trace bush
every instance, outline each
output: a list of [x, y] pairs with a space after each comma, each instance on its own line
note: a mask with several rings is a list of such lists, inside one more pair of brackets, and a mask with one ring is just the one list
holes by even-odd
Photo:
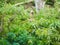
[[[31, 40], [32, 41], [32, 37], [31, 34], [30, 36], [28, 32], [24, 30], [23, 32], [23, 30], [21, 31], [16, 34], [12, 32], [9, 32], [7, 35], [6, 40], [12, 45], [24, 45], [28, 44], [28, 41]], [[29, 43], [30, 43], [30, 42], [29, 41]], [[32, 43], [32, 42], [31, 42], [31, 43]]]
[[[30, 16], [29, 18], [30, 13], [26, 11], [28, 11], [29, 10], [25, 10], [24, 7], [25, 6], [17, 7], [13, 6], [15, 5], [8, 4], [6, 5], [5, 5], [1, 8], [0, 9], [0, 18], [2, 21], [0, 21], [3, 26], [2, 28], [3, 28], [2, 32], [0, 34], [0, 38], [1, 36], [0, 41], [0, 45], [59, 45], [60, 41], [60, 30], [59, 32], [60, 28], [60, 17], [59, 19], [60, 14], [59, 16], [60, 12], [58, 11], [59, 7], [49, 8], [45, 7], [44, 9], [41, 9], [39, 14], [34, 13], [33, 15], [34, 17], [33, 16], [33, 21], [30, 21]], [[3, 25], [2, 23], [3, 22]]]

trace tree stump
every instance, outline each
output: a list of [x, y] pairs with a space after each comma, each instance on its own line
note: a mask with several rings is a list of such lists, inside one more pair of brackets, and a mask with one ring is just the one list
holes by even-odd
[[40, 9], [44, 8], [45, 2], [44, 0], [35, 0], [35, 2], [36, 12], [39, 12], [40, 10]]

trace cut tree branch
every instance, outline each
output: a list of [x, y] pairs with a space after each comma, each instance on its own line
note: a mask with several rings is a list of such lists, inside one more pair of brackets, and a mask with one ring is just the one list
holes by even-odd
[[17, 6], [27, 4], [33, 2], [33, 0], [28, 1], [15, 4], [14, 6]]

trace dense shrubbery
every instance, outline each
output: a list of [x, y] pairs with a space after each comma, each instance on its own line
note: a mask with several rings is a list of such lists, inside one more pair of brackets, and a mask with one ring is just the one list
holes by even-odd
[[34, 11], [33, 17], [34, 15], [33, 20], [33, 21], [28, 20], [31, 18], [29, 16], [30, 14], [28, 10], [31, 10], [29, 9], [25, 10], [23, 6], [17, 7], [13, 6], [15, 5], [8, 4], [6, 5], [5, 5], [1, 8], [0, 9], [0, 19], [3, 21], [0, 21], [0, 22], [3, 26], [1, 27], [3, 28], [0, 32], [0, 45], [60, 45], [60, 16], [59, 7], [58, 6], [54, 8], [49, 8], [45, 7], [45, 8], [41, 10], [39, 14], [36, 14]]

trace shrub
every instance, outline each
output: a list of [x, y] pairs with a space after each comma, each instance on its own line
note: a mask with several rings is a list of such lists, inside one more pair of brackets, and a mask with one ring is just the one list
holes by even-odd
[[[49, 8], [45, 7], [44, 9], [41, 9], [39, 14], [34, 13], [33, 15], [34, 17], [33, 16], [33, 21], [28, 20], [31, 18], [29, 17], [30, 13], [26, 11], [28, 11], [29, 10], [25, 10], [24, 7], [25, 6], [17, 7], [13, 6], [15, 5], [8, 4], [6, 5], [5, 5], [1, 8], [0, 9], [0, 18], [2, 21], [0, 21], [0, 23], [4, 26], [1, 28], [3, 28], [2, 32], [0, 34], [1, 39], [0, 40], [0, 44], [3, 45], [10, 45], [8, 44], [13, 45], [52, 45], [59, 44], [60, 42], [60, 30], [59, 32], [60, 28], [60, 17], [59, 19], [60, 14], [59, 16], [60, 12], [58, 10], [59, 7]], [[3, 25], [2, 23], [3, 22]]]

